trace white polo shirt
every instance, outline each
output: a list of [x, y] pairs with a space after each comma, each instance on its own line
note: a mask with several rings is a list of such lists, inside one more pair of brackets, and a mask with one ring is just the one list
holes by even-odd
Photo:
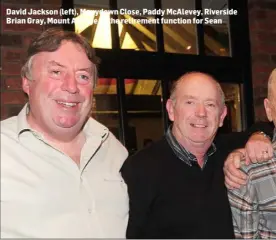
[[27, 104], [17, 117], [13, 117], [1, 122], [1, 237], [23, 238], [124, 238], [128, 219], [128, 201], [127, 188], [119, 172], [122, 165], [128, 154], [127, 151], [108, 129], [93, 119], [89, 119], [84, 128], [86, 136], [86, 142], [81, 152], [80, 169], [71, 158], [47, 144], [41, 135], [30, 129], [26, 119]]

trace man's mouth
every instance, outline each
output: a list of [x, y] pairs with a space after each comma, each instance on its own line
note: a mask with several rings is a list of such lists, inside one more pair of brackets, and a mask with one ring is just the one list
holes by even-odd
[[62, 106], [67, 108], [71, 108], [77, 106], [78, 103], [76, 102], [68, 102], [60, 101], [56, 101], [58, 104]]
[[206, 128], [207, 126], [208, 125], [202, 124], [195, 124], [191, 123], [190, 125], [195, 128]]

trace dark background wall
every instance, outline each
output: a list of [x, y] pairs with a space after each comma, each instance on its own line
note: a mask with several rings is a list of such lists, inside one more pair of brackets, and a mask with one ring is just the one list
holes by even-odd
[[[37, 36], [48, 26], [44, 25], [42, 26], [35, 24], [28, 24], [24, 25], [14, 24], [6, 24], [6, 8], [17, 9], [23, 8], [42, 9], [59, 9], [62, 0], [2, 0], [1, 3], [1, 120], [17, 114], [23, 106], [27, 99], [21, 88], [21, 83], [20, 72], [22, 64], [24, 60], [25, 54], [27, 47], [32, 39]], [[18, 16], [18, 18], [27, 17], [29, 16]], [[41, 15], [36, 17], [41, 18]]]
[[251, 43], [252, 69], [253, 92], [254, 96], [255, 120], [266, 120], [265, 112], [263, 105], [263, 100], [267, 94], [267, 81], [270, 73], [276, 66], [276, 0], [249, 0], [248, 8], [249, 14], [250, 39]]

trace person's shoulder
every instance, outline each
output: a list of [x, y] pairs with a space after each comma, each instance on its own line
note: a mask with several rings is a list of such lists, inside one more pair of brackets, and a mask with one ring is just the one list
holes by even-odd
[[167, 147], [166, 145], [167, 143], [165, 138], [162, 138], [162, 139], [152, 143], [151, 145], [143, 149], [128, 157], [124, 163], [121, 169], [123, 176], [127, 176], [132, 177], [137, 174], [144, 176], [150, 177], [158, 175], [163, 168], [162, 165], [163, 160], [162, 159], [166, 158]]
[[160, 162], [160, 158], [164, 157], [165, 153], [166, 154], [168, 145], [166, 140], [164, 136], [163, 138], [155, 142], [154, 142], [149, 146], [142, 149], [138, 151], [134, 154], [128, 157], [129, 158], [125, 161], [132, 164], [133, 165], [138, 166], [145, 165], [149, 166], [150, 165], [155, 166], [157, 162], [158, 163]]
[[119, 141], [109, 129], [109, 128], [96, 120], [90, 117], [86, 123], [83, 129], [84, 132], [88, 138], [92, 141], [96, 140], [98, 143], [97, 148], [98, 148], [97, 152], [100, 153], [102, 158], [105, 158], [106, 162], [110, 163], [115, 169], [120, 169], [123, 164], [128, 156], [128, 152], [124, 145]]
[[165, 151], [165, 147], [167, 143], [165, 138], [163, 138], [159, 140], [155, 142], [154, 142], [149, 146], [142, 149], [136, 152], [136, 153], [128, 158], [135, 159], [143, 157], [150, 157], [148, 158], [156, 157], [162, 154], [163, 151]]
[[89, 118], [84, 128], [84, 132], [88, 135], [94, 137], [99, 137], [101, 138], [103, 143], [107, 145], [108, 149], [109, 149], [117, 153], [117, 154], [121, 153], [123, 155], [128, 155], [126, 148], [123, 145], [114, 135], [107, 126], [104, 125], [96, 120], [92, 118]]
[[128, 152], [124, 145], [119, 141], [111, 131], [110, 132], [109, 130], [108, 135], [109, 146], [113, 148], [116, 152], [121, 154], [125, 159], [128, 155]]
[[118, 171], [126, 160], [129, 155], [129, 154], [126, 148], [115, 136], [108, 128], [106, 128], [107, 130], [106, 135], [103, 139], [103, 151], [105, 151], [108, 153], [105, 155], [109, 156], [111, 162], [112, 160], [114, 167], [117, 166], [116, 169], [118, 169]]
[[11, 117], [9, 118], [1, 121], [1, 171], [2, 173], [6, 172], [6, 170], [11, 168], [15, 163], [17, 159], [13, 156], [19, 154], [17, 150], [19, 141], [18, 137], [17, 128], [18, 126], [17, 121], [17, 117]]
[[15, 138], [17, 133], [18, 121], [17, 116], [12, 116], [14, 117], [11, 117], [1, 121], [1, 128], [0, 126], [1, 134], [1, 138], [4, 137]]

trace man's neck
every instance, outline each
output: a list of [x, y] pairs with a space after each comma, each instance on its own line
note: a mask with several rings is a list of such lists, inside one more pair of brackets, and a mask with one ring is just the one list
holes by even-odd
[[68, 142], [59, 142], [61, 141], [50, 142], [51, 145], [68, 156], [79, 166], [80, 166], [80, 162], [81, 154], [82, 149], [86, 141], [86, 138], [84, 132], [80, 132], [77, 137], [75, 137], [72, 141]]
[[66, 138], [64, 142], [62, 139], [58, 139], [52, 136], [46, 135], [44, 135], [45, 139], [49, 145], [50, 144], [53, 147], [71, 158], [77, 165], [79, 168], [80, 164], [81, 152], [84, 145], [86, 141], [86, 137], [84, 132], [82, 130], [78, 135], [70, 138]]
[[204, 163], [204, 159], [206, 154], [212, 143], [213, 142], [194, 142], [187, 138], [183, 137], [179, 134], [178, 134], [172, 128], [172, 133], [180, 145], [195, 156], [200, 167], [203, 167]]
[[27, 119], [28, 123], [32, 129], [36, 131], [40, 134], [42, 135], [44, 141], [51, 146], [67, 155], [79, 166], [80, 160], [81, 151], [85, 143], [86, 139], [85, 133], [84, 133], [81, 128], [79, 131], [73, 130], [75, 131], [64, 129], [67, 130], [63, 133], [53, 132], [49, 131], [43, 129], [43, 127], [37, 125], [32, 119], [28, 118]]
[[55, 143], [68, 144], [73, 144], [78, 138], [79, 133], [80, 135], [81, 129], [76, 129], [76, 127], [68, 128], [58, 128], [54, 130], [47, 127], [47, 125], [42, 123], [43, 124], [38, 124], [37, 122], [31, 114], [27, 114], [27, 121], [31, 129], [42, 135], [45, 140]]

